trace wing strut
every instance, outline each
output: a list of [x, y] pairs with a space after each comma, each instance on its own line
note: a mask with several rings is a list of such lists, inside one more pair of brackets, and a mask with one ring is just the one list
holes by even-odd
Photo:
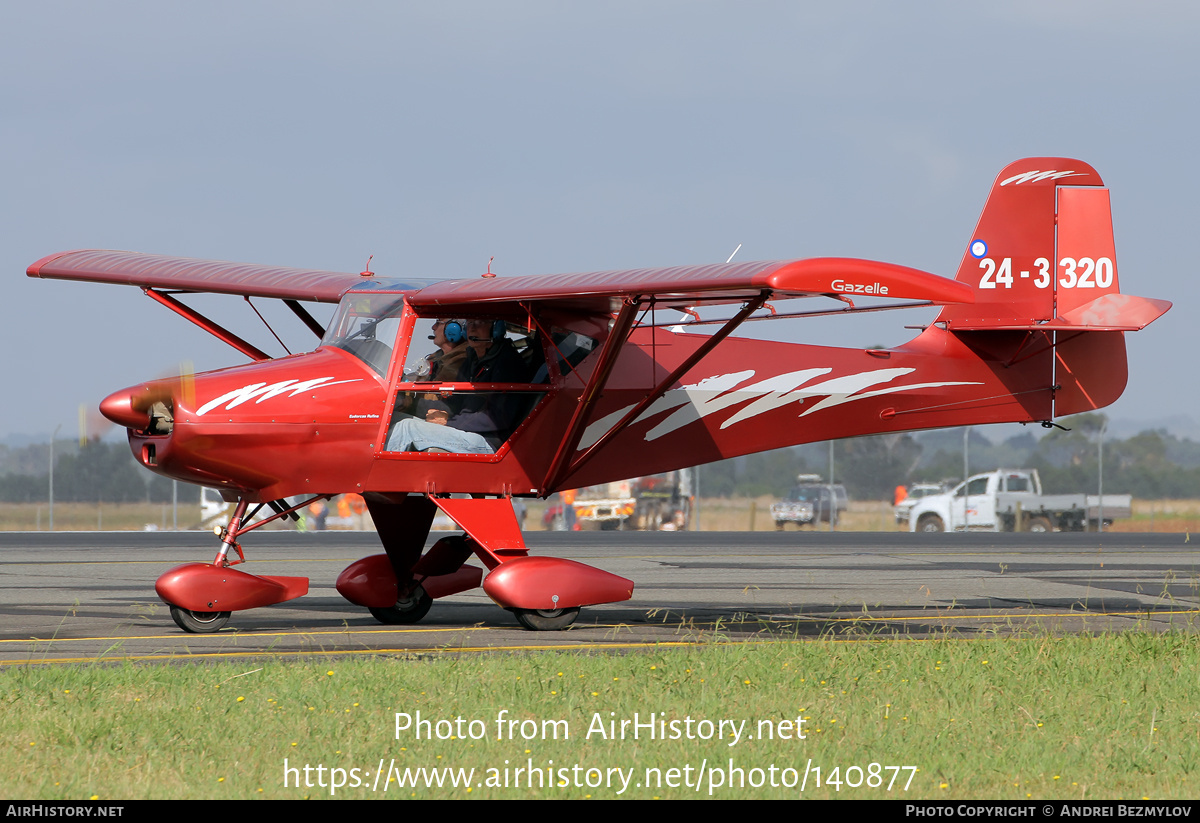
[[308, 328], [316, 335], [318, 339], [323, 339], [326, 331], [314, 317], [296, 300], [287, 299], [283, 301], [292, 312], [303, 321]]
[[688, 357], [604, 434], [573, 461], [564, 473], [565, 476], [575, 473], [589, 460], [594, 453], [615, 436], [650, 405], [665, 393], [668, 388], [679, 380], [704, 357], [753, 313], [762, 307], [772, 294], [769, 290], [764, 290], [759, 296], [751, 300], [719, 330], [707, 339]]
[[145, 287], [142, 291], [150, 297], [236, 349], [256, 361], [263, 361], [273, 359], [251, 344], [167, 294]]
[[630, 333], [640, 304], [640, 297], [624, 299], [621, 309], [607, 338], [594, 371], [582, 394], [568, 426], [566, 434], [554, 456], [543, 483], [543, 488], [554, 489], [559, 481], [567, 474], [567, 463], [582, 436], [585, 424], [603, 388]]

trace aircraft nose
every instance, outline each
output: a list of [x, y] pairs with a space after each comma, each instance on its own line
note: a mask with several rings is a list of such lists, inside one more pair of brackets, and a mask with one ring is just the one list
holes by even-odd
[[108, 419], [131, 430], [156, 435], [170, 434], [173, 428], [176, 385], [169, 381], [156, 381], [115, 392], [101, 402], [100, 411]]
[[149, 425], [150, 419], [145, 408], [141, 409], [135, 408], [133, 402], [133, 389], [123, 389], [108, 396], [100, 403], [99, 408], [104, 417], [119, 425], [130, 429], [143, 430]]

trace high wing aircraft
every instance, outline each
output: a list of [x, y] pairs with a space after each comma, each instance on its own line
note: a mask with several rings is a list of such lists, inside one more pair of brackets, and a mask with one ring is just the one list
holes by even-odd
[[[341, 594], [387, 624], [416, 623], [436, 599], [479, 586], [529, 630], [565, 629], [584, 606], [628, 600], [633, 582], [576, 561], [528, 554], [509, 498], [531, 497], [813, 441], [878, 433], [1004, 422], [1040, 422], [1108, 405], [1119, 397], [1128, 379], [1124, 332], [1142, 329], [1170, 308], [1167, 301], [1127, 296], [1119, 292], [1108, 190], [1093, 167], [1075, 159], [1038, 157], [1016, 161], [998, 175], [954, 280], [902, 266], [857, 259], [829, 258], [531, 276], [422, 280], [194, 260], [115, 251], [75, 251], [51, 255], [29, 266], [28, 276], [132, 285], [239, 350], [254, 362], [174, 380], [155, 380], [115, 392], [100, 404], [104, 416], [127, 428], [131, 449], [142, 466], [168, 477], [219, 488], [236, 507], [213, 562], [180, 565], [159, 577], [155, 588], [185, 632], [217, 632], [236, 611], [287, 601], [307, 593], [308, 578], [251, 575], [240, 569], [243, 535], [320, 498], [351, 491], [364, 495], [385, 551], [351, 564], [336, 581]], [[765, 317], [801, 317], [928, 305], [942, 306], [936, 321], [895, 349], [848, 349], [734, 338], [740, 324]], [[283, 300], [321, 340], [313, 352], [274, 359], [178, 299], [197, 291]], [[441, 354], [427, 358], [430, 323], [440, 352], [471, 350], [458, 370], [433, 371]], [[464, 530], [423, 550], [433, 520], [440, 509]], [[302, 305], [305, 300], [339, 304], [327, 328]], [[724, 313], [706, 336], [700, 311]], [[276, 509], [269, 518], [251, 520], [264, 505]]]

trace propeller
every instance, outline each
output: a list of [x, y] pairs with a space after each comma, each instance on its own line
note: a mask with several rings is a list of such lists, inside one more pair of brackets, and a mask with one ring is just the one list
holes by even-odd
[[156, 434], [168, 434], [173, 427], [175, 399], [179, 399], [185, 407], [194, 407], [195, 391], [194, 369], [190, 360], [180, 363], [178, 374], [144, 383], [115, 392], [100, 402], [99, 411], [106, 419], [126, 428]]

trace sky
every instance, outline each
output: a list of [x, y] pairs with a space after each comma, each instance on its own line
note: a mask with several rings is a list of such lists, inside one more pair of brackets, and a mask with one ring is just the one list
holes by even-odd
[[[201, 370], [246, 362], [241, 355], [130, 288], [27, 279], [27, 265], [57, 250], [100, 248], [355, 272], [365, 267], [395, 277], [475, 277], [489, 265], [501, 276], [721, 262], [741, 243], [737, 261], [842, 255], [878, 259], [952, 276], [997, 172], [1016, 158], [1039, 155], [1076, 157], [1094, 165], [1111, 189], [1121, 290], [1175, 302], [1172, 312], [1128, 338], [1130, 386], [1108, 415], [1151, 425], [1194, 416], [1200, 393], [1184, 352], [1196, 349], [1194, 264], [1186, 263], [1196, 222], [1197, 164], [1189, 159], [1200, 130], [1200, 60], [1195, 55], [1200, 6], [1186, 2], [683, 2], [117, 2], [0, 3], [0, 258], [9, 308], [0, 329], [1, 436], [76, 434], [81, 403], [90, 409], [112, 391], [188, 367]], [[752, 332], [801, 342], [853, 346], [898, 345], [925, 316], [888, 312]], [[280, 351], [241, 299], [195, 301], [216, 319], [272, 352]], [[309, 348], [316, 342], [293, 318], [282, 317], [286, 338]]]

